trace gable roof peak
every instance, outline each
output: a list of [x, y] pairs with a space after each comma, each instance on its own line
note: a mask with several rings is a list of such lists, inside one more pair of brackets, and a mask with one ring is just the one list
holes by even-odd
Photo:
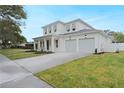
[[41, 27], [44, 28], [53, 24], [62, 23], [63, 24], [65, 23], [59, 20], [56, 21], [51, 23]]
[[64, 24], [68, 24], [76, 21], [79, 21], [92, 29], [95, 30], [95, 28], [88, 24], [80, 18], [77, 18], [77, 19], [70, 21]]

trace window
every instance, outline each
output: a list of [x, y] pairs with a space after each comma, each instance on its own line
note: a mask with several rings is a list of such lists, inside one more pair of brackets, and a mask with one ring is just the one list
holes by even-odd
[[73, 28], [71, 29], [74, 31], [77, 29]]
[[49, 33], [51, 33], [51, 27], [49, 27]]
[[47, 34], [47, 31], [45, 31], [45, 34]]
[[66, 29], [69, 33], [70, 29], [70, 25], [67, 25], [66, 28]]
[[45, 31], [45, 34], [47, 34], [47, 28], [43, 31]]
[[56, 29], [53, 31], [56, 32]]
[[72, 31], [75, 31], [76, 29], [76, 25], [74, 24], [72, 24]]
[[56, 24], [53, 28], [54, 32], [58, 31], [57, 30], [57, 28]]
[[58, 40], [54, 41], [56, 42], [56, 48], [58, 48]]

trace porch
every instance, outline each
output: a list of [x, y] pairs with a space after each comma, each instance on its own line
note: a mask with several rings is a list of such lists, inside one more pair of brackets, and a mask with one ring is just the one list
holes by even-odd
[[59, 49], [59, 39], [57, 37], [53, 36], [41, 36], [43, 37], [35, 38], [34, 41], [34, 50], [38, 51], [49, 52], [55, 52], [58, 47]]

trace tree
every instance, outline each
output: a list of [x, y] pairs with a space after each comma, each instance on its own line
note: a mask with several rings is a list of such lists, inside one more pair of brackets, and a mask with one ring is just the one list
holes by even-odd
[[[17, 40], [19, 43], [26, 43], [27, 41], [26, 38], [22, 35], [17, 36], [18, 37]], [[18, 34], [17, 34], [18, 35]]]
[[24, 10], [23, 6], [17, 5], [6, 5], [8, 6], [1, 5], [0, 8], [0, 40], [2, 40], [3, 46], [4, 44], [5, 48], [9, 41], [10, 42], [13, 44], [21, 43], [23, 40], [23, 42], [27, 40], [26, 39], [24, 36], [21, 35], [22, 30], [21, 32], [20, 26], [22, 25], [22, 21], [20, 20], [28, 18], [26, 16], [26, 14]]
[[114, 32], [113, 36], [115, 41], [115, 42], [120, 43], [124, 43], [124, 34], [121, 32]]
[[18, 18], [19, 20], [22, 19], [26, 19], [26, 14], [23, 8], [23, 6], [17, 5], [10, 5], [4, 6], [6, 5], [1, 5], [0, 8], [0, 14], [1, 18], [6, 18], [4, 19], [9, 18], [17, 21]]

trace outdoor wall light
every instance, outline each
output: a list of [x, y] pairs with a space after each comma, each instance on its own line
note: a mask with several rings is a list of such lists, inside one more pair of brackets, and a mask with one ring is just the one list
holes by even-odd
[[88, 35], [85, 35], [85, 38], [88, 38], [86, 36]]

